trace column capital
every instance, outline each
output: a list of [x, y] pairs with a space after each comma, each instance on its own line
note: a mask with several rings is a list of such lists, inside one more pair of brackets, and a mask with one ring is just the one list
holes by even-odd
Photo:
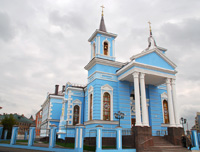
[[172, 79], [172, 85], [175, 85], [176, 83], [176, 79]]
[[140, 79], [144, 79], [145, 77], [145, 73], [140, 73]]
[[134, 71], [132, 75], [135, 77], [138, 77], [139, 76], [139, 72], [135, 71], [135, 73]]
[[170, 84], [170, 78], [166, 78], [166, 83], [169, 84]]

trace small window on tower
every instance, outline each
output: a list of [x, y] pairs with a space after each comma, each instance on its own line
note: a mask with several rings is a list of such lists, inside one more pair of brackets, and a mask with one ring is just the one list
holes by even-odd
[[106, 42], [104, 42], [104, 55], [108, 55], [108, 43]]
[[93, 57], [95, 57], [95, 43], [93, 43]]

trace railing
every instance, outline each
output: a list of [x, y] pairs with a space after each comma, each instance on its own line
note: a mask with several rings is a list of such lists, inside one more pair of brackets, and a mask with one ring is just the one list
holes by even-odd
[[150, 138], [141, 143], [139, 144], [143, 144], [147, 142], [148, 141], [153, 140], [153, 138]]
[[126, 128], [124, 129], [123, 127], [122, 131], [122, 135], [132, 135], [133, 133], [131, 128]]

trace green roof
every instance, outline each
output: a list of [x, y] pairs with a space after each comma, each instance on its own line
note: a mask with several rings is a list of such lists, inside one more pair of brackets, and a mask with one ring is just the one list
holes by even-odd
[[[17, 122], [30, 123], [32, 124], [34, 122], [30, 120], [29, 119], [22, 115], [14, 114], [12, 114], [14, 118]], [[6, 115], [7, 116], [12, 115], [10, 114], [6, 114], [4, 115], [0, 115], [0, 120], [4, 119]]]

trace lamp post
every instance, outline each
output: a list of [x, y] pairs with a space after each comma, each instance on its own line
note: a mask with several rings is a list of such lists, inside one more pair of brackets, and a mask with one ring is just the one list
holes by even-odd
[[120, 119], [124, 119], [124, 113], [123, 113], [119, 111], [117, 111], [119, 112], [114, 114], [116, 119], [119, 119], [119, 128], [120, 126]]
[[[184, 130], [184, 123], [185, 125], [187, 121], [188, 120], [182, 117], [180, 118], [180, 122], [182, 125]], [[185, 129], [184, 132], [185, 134]]]

